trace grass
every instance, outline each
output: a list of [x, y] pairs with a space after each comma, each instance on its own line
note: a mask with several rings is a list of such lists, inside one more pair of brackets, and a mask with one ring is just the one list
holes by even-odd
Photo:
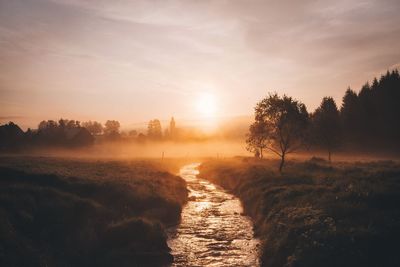
[[180, 177], [170, 174], [176, 172], [180, 163], [175, 161], [157, 161], [145, 160], [123, 161], [74, 160], [68, 159], [30, 157], [2, 157], [0, 163], [0, 266], [164, 266], [173, 260], [166, 242], [165, 227], [179, 222], [182, 207], [187, 199], [186, 183]]
[[285, 172], [282, 176], [275, 171], [278, 163], [271, 160], [258, 161], [246, 158], [238, 158], [215, 161], [205, 161], [200, 168], [200, 175], [231, 191], [241, 199], [246, 213], [253, 219], [256, 233], [263, 241], [261, 260], [263, 266], [400, 266], [400, 257], [397, 251], [400, 238], [400, 164], [391, 161], [379, 162], [336, 163], [331, 165], [323, 160], [315, 158], [304, 162], [288, 162]]

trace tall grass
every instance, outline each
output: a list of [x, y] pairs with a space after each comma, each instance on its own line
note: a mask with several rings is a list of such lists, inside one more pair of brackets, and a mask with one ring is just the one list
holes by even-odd
[[277, 161], [256, 161], [244, 158], [206, 162], [201, 165], [200, 175], [230, 190], [242, 200], [246, 213], [252, 217], [257, 235], [263, 240], [262, 259], [262, 266], [400, 266], [400, 258], [397, 252], [400, 234], [400, 165], [394, 162], [347, 163], [343, 162], [331, 165], [322, 160], [314, 159], [303, 162], [289, 162], [285, 173], [281, 175], [275, 172]]
[[181, 178], [166, 172], [169, 168], [174, 169], [173, 163], [166, 167], [158, 162], [142, 161], [82, 161], [48, 158], [2, 158], [0, 168], [0, 266], [162, 266], [172, 261], [166, 241], [164, 227], [179, 222], [181, 209], [187, 198], [186, 184]]

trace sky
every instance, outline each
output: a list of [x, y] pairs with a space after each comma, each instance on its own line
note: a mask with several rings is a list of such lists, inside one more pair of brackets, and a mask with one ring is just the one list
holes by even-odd
[[[315, 1], [307, 0], [286, 1], [220, 0], [216, 1], [132, 0], [0, 0], [0, 122], [15, 121], [23, 127], [35, 127], [40, 120], [64, 118], [82, 120], [118, 120], [126, 127], [132, 127], [153, 118], [165, 120], [173, 116], [182, 122], [207, 120], [210, 116], [223, 118], [252, 114], [255, 104], [270, 92], [289, 95], [305, 103], [311, 112], [318, 106], [323, 96], [332, 96], [339, 104], [348, 85], [357, 90], [367, 81], [391, 69], [400, 67], [400, 0], [356, 0]], [[201, 104], [198, 99], [210, 99], [211, 103]]]

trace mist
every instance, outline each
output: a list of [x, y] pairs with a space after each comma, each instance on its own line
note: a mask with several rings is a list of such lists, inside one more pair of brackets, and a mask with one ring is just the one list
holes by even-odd
[[191, 142], [178, 143], [172, 142], [149, 142], [145, 143], [125, 142], [109, 142], [101, 144], [96, 144], [90, 147], [74, 149], [56, 148], [39, 148], [33, 149], [19, 153], [21, 155], [36, 155], [56, 157], [65, 157], [103, 159], [123, 159], [146, 158], [162, 159], [163, 158], [206, 158], [208, 157], [223, 158], [235, 156], [247, 156], [252, 155], [247, 151], [244, 143], [236, 140], [211, 140], [213, 141]]

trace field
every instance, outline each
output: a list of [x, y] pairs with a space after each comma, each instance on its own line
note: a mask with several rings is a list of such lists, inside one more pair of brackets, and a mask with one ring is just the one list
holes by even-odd
[[318, 158], [300, 162], [289, 161], [283, 176], [276, 171], [278, 162], [271, 160], [256, 160], [245, 158], [205, 161], [200, 168], [200, 176], [222, 186], [236, 195], [242, 200], [245, 211], [254, 221], [256, 234], [262, 241], [262, 265], [270, 267], [293, 266], [400, 266], [400, 257], [398, 251], [400, 236], [400, 165], [394, 161], [341, 163], [330, 164]]
[[176, 173], [181, 163], [177, 161], [135, 160], [114, 161], [106, 160], [78, 160], [43, 157], [0, 157], [0, 266], [161, 266], [173, 261], [166, 242], [165, 227], [179, 223], [182, 206], [187, 200], [186, 181], [170, 173]]

